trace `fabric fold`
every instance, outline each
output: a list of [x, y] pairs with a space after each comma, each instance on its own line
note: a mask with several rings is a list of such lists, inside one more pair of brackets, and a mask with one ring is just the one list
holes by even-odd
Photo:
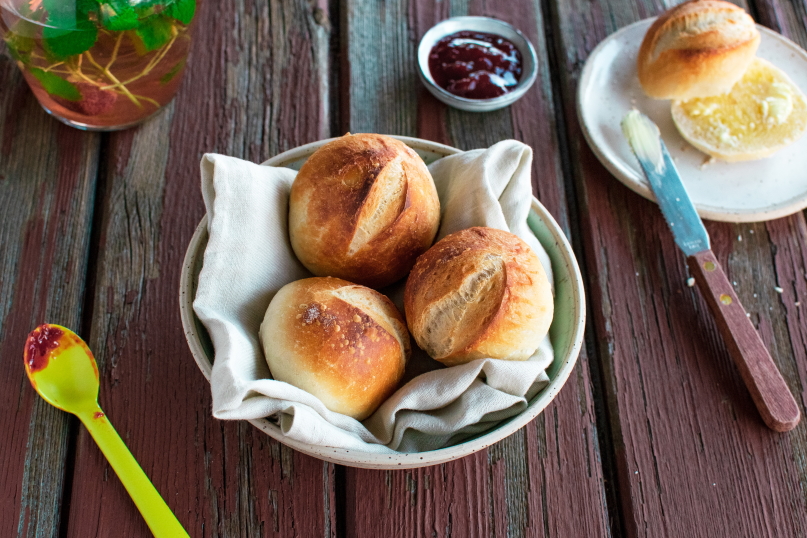
[[[547, 335], [529, 361], [517, 362], [483, 359], [447, 369], [414, 346], [403, 385], [374, 414], [362, 422], [328, 410], [316, 397], [291, 385], [271, 379], [258, 338], [259, 327], [271, 298], [286, 283], [312, 276], [295, 257], [288, 238], [287, 213], [290, 188], [296, 174], [294, 170], [258, 165], [223, 155], [206, 154], [201, 161], [202, 191], [208, 218], [209, 237], [193, 308], [209, 333], [215, 350], [211, 383], [214, 416], [221, 419], [251, 419], [271, 417], [288, 437], [309, 444], [378, 453], [417, 452], [445, 447], [474, 436], [523, 411], [531, 398], [549, 383], [545, 371], [553, 359], [553, 348]], [[517, 141], [503, 141], [489, 148], [445, 157], [430, 165], [441, 203], [441, 224], [437, 239], [470, 226], [487, 226], [510, 231], [526, 241], [538, 255], [552, 282], [550, 258], [526, 225], [532, 198], [530, 175], [532, 149]], [[383, 290], [401, 308], [403, 281]]]

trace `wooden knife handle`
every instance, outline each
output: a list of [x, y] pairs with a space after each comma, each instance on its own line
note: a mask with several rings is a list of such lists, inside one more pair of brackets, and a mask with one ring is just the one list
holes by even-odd
[[767, 426], [778, 432], [789, 431], [797, 425], [800, 419], [800, 410], [786, 383], [751, 321], [712, 251], [708, 250], [695, 254], [687, 259], [689, 267], [713, 314], [726, 345], [757, 408]]

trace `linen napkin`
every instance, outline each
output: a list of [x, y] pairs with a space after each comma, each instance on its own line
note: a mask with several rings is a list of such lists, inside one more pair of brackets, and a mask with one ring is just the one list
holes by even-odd
[[[227, 156], [206, 153], [201, 162], [202, 192], [207, 211], [209, 239], [193, 308], [209, 332], [215, 351], [211, 380], [214, 416], [220, 419], [253, 419], [267, 417], [276, 422], [286, 436], [306, 443], [376, 453], [413, 452], [432, 450], [461, 442], [526, 409], [529, 400], [549, 382], [545, 370], [554, 358], [548, 335], [528, 361], [518, 362], [484, 359], [447, 369], [418, 349], [414, 342], [403, 385], [372, 415], [362, 422], [327, 409], [316, 397], [289, 384], [271, 379], [258, 337], [260, 323], [272, 297], [285, 284], [311, 275], [296, 259], [288, 238], [287, 213], [290, 188], [296, 174], [294, 170], [257, 165]], [[485, 226], [508, 230], [522, 238], [536, 251], [552, 283], [551, 260], [525, 223], [531, 204], [530, 168], [533, 150], [518, 141], [503, 141], [489, 148], [445, 157], [430, 165], [441, 204], [441, 224], [437, 239], [470, 226]], [[401, 309], [404, 281], [383, 290]]]

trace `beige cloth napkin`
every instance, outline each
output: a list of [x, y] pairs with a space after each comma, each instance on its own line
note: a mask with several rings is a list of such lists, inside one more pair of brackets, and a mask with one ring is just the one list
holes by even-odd
[[[207, 211], [209, 238], [194, 304], [195, 312], [208, 330], [216, 351], [211, 380], [214, 416], [221, 419], [251, 419], [267, 417], [277, 422], [286, 436], [310, 444], [379, 453], [428, 451], [461, 442], [524, 410], [529, 400], [549, 382], [545, 370], [553, 359], [553, 348], [547, 336], [531, 359], [523, 362], [482, 359], [447, 369], [413, 346], [413, 355], [407, 366], [406, 383], [364, 422], [327, 410], [317, 398], [288, 384], [271, 379], [258, 338], [259, 326], [272, 296], [286, 283], [312, 275], [296, 260], [288, 239], [287, 210], [289, 191], [296, 172], [288, 169], [261, 166], [223, 155], [206, 154], [201, 161], [202, 191]], [[442, 217], [438, 238], [470, 226], [488, 226], [510, 231], [527, 241], [539, 256], [551, 280], [552, 274], [549, 258], [525, 223], [531, 206], [531, 148], [515, 141], [503, 141], [485, 150], [475, 150], [443, 158], [429, 166], [440, 198]], [[403, 282], [384, 290], [401, 309]]]

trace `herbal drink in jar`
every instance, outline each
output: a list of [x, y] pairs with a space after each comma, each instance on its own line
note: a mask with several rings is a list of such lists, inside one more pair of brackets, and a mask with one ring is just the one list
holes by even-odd
[[129, 127], [147, 118], [172, 99], [180, 83], [191, 41], [190, 26], [196, 10], [196, 0], [0, 0], [0, 23], [8, 52], [17, 63], [32, 90], [45, 110], [62, 121], [77, 128], [92, 130], [114, 130]]

